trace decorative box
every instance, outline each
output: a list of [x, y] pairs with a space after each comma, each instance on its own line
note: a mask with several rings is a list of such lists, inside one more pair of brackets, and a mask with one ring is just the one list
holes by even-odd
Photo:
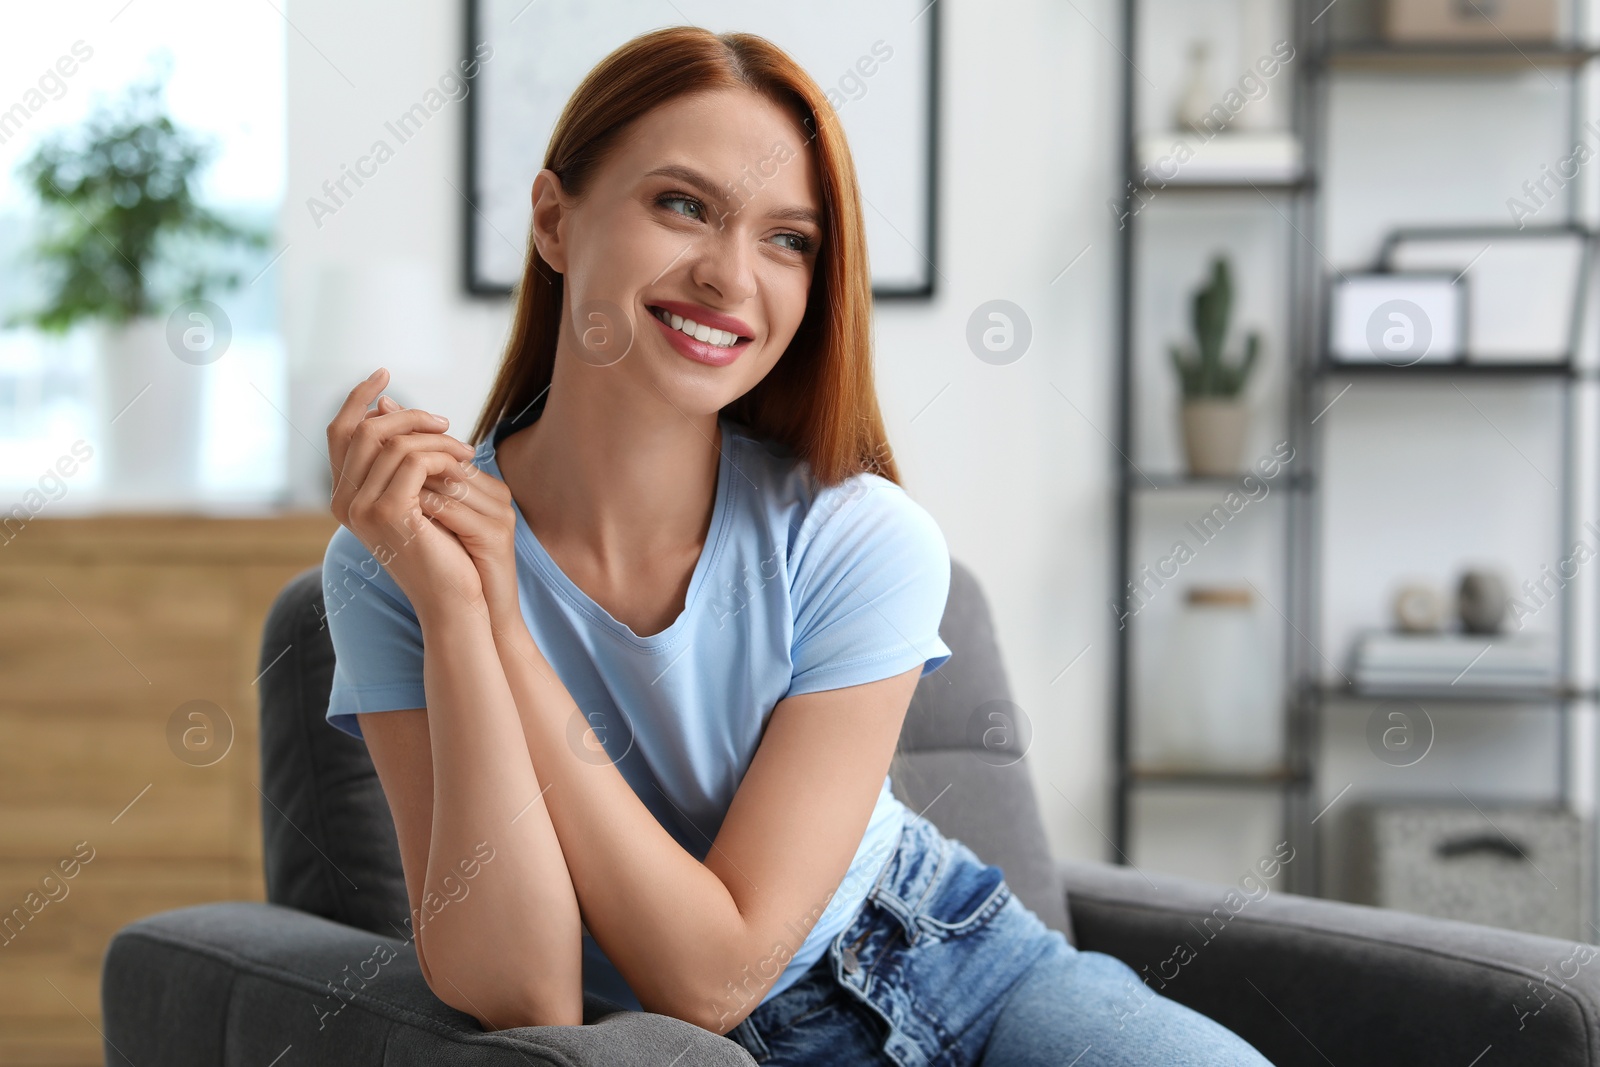
[[1549, 806], [1497, 804], [1386, 799], [1357, 801], [1348, 814], [1349, 885], [1354, 902], [1568, 939], [1587, 940], [1581, 927], [1580, 889], [1583, 848], [1583, 822], [1578, 814]]

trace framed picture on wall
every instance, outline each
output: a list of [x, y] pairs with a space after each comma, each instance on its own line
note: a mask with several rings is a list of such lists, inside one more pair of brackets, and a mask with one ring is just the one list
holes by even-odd
[[773, 0], [612, 0], [602, 5], [569, 0], [466, 0], [466, 56], [478, 58], [479, 70], [468, 98], [464, 220], [465, 286], [474, 294], [504, 295], [519, 281], [524, 266], [532, 180], [541, 168], [556, 119], [583, 76], [613, 48], [648, 30], [691, 22], [717, 32], [750, 32], [768, 38], [795, 58], [825, 92], [843, 127], [857, 171], [875, 298], [929, 298], [936, 274], [935, 173], [939, 5], [925, 0], [817, 0], [801, 5]]

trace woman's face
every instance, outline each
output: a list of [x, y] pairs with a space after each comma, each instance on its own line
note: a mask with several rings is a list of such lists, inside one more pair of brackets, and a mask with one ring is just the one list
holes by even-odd
[[[598, 373], [620, 375], [631, 385], [655, 391], [685, 414], [711, 414], [746, 393], [766, 375], [788, 346], [805, 312], [822, 236], [822, 199], [805, 131], [787, 112], [753, 91], [733, 90], [679, 97], [637, 119], [599, 168], [581, 201], [568, 199], [552, 171], [541, 171], [533, 188], [536, 241], [545, 260], [563, 275], [567, 311], [560, 345]], [[683, 332], [689, 322], [698, 324], [699, 340]], [[678, 329], [661, 316], [677, 315]]]

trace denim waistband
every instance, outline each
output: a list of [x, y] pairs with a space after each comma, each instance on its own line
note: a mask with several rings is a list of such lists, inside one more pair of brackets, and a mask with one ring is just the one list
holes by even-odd
[[[889, 914], [899, 923], [908, 944], [915, 945], [923, 932], [915, 919], [950, 858], [955, 843], [944, 836], [932, 822], [908, 810], [898, 842], [862, 905], [871, 902]], [[859, 912], [852, 927], [862, 924], [864, 916]], [[848, 928], [839, 935], [841, 939], [852, 931]]]
[[760, 1006], [728, 1034], [762, 1063], [768, 1056], [767, 1038], [815, 1016], [817, 1031], [800, 1040], [818, 1050], [831, 1049], [845, 1034], [818, 1015], [831, 990], [842, 992], [882, 1023], [881, 1052], [901, 1067], [922, 1067], [954, 1056], [960, 1062], [983, 1037], [997, 997], [1049, 946], [1046, 927], [1014, 898], [998, 867], [982, 862], [963, 842], [945, 837], [931, 821], [908, 811], [896, 846], [849, 924], [833, 940], [806, 978]]

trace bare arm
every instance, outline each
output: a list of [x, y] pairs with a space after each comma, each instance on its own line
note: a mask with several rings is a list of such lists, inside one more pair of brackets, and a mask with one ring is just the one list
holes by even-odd
[[426, 509], [459, 539], [478, 567], [499, 664], [514, 699], [530, 764], [547, 790], [544, 798], [586, 926], [648, 1011], [669, 1014], [722, 1034], [739, 1023], [769, 989], [835, 893], [862, 839], [888, 768], [921, 666], [872, 683], [786, 698], [773, 709], [760, 744], [703, 864], [677, 843], [610, 761], [594, 762], [568, 742], [571, 725], [587, 726], [578, 707], [529, 633], [520, 611], [513, 546], [515, 508], [506, 484], [469, 464], [439, 481], [446, 492]]
[[589, 930], [648, 1010], [674, 1016], [724, 1034], [756, 1007], [837, 890], [861, 841], [888, 768], [921, 666], [873, 683], [786, 698], [773, 709], [765, 733], [704, 863], [696, 860], [663, 828], [612, 763], [582, 760], [566, 741], [568, 724], [579, 711], [526, 631], [507, 622], [495, 632], [501, 660], [516, 698], [531, 756], [542, 781], [549, 782], [548, 805]]
[[477, 1018], [488, 1030], [531, 1025], [579, 1025], [582, 1016], [581, 931], [577, 902], [560, 845], [551, 824], [485, 617], [466, 613], [429, 615], [419, 610], [424, 636], [424, 671], [427, 709], [363, 714], [358, 717], [395, 817], [418, 955], [426, 981], [440, 999]]
[[407, 595], [422, 627], [426, 708], [363, 714], [358, 718], [394, 815], [420, 965], [435, 995], [492, 1029], [548, 1023], [575, 1025], [582, 1021], [581, 936], [576, 896], [531, 763], [511, 692], [494, 646], [486, 603], [475, 567], [456, 537], [424, 513], [425, 481], [457, 467], [473, 450], [445, 435], [427, 413], [380, 402], [378, 410], [362, 413], [388, 378], [383, 373], [355, 387], [328, 429], [330, 459], [336, 476], [332, 512], [359, 537]]

